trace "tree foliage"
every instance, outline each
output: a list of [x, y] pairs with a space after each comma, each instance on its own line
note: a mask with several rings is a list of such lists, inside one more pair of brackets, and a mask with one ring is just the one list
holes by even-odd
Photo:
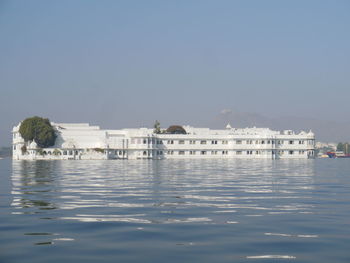
[[337, 151], [341, 151], [345, 153], [345, 154], [349, 154], [350, 152], [350, 144], [346, 142], [345, 143], [339, 142], [337, 146]]
[[50, 122], [49, 119], [43, 118], [36, 116], [26, 119], [21, 123], [19, 131], [22, 137], [26, 142], [34, 140], [37, 145], [42, 148], [53, 146], [55, 142], [57, 136], [55, 133], [55, 131]]
[[104, 153], [104, 149], [100, 148], [93, 148], [93, 149], [95, 152]]
[[337, 151], [343, 151], [344, 147], [344, 144], [340, 142], [339, 142], [337, 146]]
[[22, 155], [23, 153], [24, 155], [27, 151], [27, 148], [24, 144], [21, 148]]
[[169, 127], [166, 131], [166, 133], [171, 134], [187, 134], [186, 130], [181, 126], [177, 125], [173, 125]]
[[157, 120], [156, 119], [154, 126], [154, 133], [156, 134], [160, 134], [161, 133], [160, 122]]

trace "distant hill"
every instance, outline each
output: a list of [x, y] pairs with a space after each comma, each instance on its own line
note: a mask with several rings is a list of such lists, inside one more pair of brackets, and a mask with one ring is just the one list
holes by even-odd
[[230, 110], [224, 110], [212, 119], [206, 125], [213, 128], [224, 128], [229, 122], [233, 128], [234, 127], [240, 128], [257, 126], [255, 127], [266, 127], [278, 130], [291, 129], [297, 131], [303, 130], [307, 131], [311, 130], [315, 133], [317, 141], [328, 142], [350, 141], [350, 123], [321, 120], [309, 118], [286, 116], [275, 118], [271, 118], [255, 113], [234, 112]]

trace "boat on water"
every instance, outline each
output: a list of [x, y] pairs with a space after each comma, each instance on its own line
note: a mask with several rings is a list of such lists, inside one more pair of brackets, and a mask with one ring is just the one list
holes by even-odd
[[328, 157], [331, 158], [350, 158], [350, 154], [346, 154], [342, 151], [338, 151], [334, 152], [327, 152]]

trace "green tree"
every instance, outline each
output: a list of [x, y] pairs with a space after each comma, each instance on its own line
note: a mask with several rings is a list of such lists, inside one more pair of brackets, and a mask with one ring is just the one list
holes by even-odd
[[21, 123], [19, 131], [22, 137], [26, 142], [34, 140], [39, 147], [43, 148], [52, 146], [56, 143], [55, 142], [57, 136], [53, 127], [48, 119], [39, 117], [37, 116], [33, 116], [35, 117], [28, 118], [26, 119]]
[[154, 133], [156, 134], [160, 134], [161, 133], [160, 122], [157, 120], [156, 119], [154, 126]]
[[24, 155], [27, 151], [27, 148], [24, 144], [21, 148], [22, 155], [23, 153]]
[[166, 133], [171, 134], [187, 134], [186, 130], [181, 126], [177, 125], [173, 125], [169, 127], [166, 131]]
[[344, 144], [340, 142], [339, 142], [337, 146], [337, 151], [343, 151], [344, 149]]
[[95, 152], [104, 153], [104, 149], [100, 148], [93, 148], [93, 149]]

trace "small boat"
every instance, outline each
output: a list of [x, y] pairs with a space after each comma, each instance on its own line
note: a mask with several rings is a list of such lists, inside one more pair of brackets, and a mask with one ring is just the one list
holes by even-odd
[[350, 154], [345, 154], [345, 153], [341, 151], [337, 151], [335, 152], [327, 152], [328, 157], [331, 158], [350, 158]]

